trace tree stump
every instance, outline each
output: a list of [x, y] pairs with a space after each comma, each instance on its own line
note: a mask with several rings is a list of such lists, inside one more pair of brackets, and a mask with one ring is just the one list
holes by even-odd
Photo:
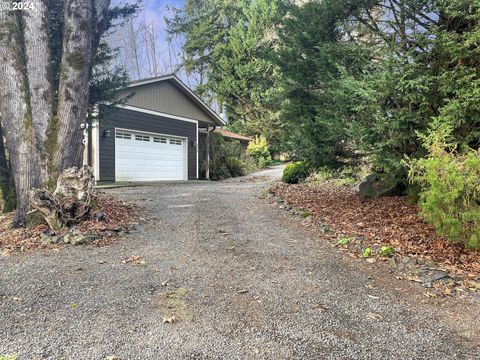
[[45, 189], [35, 189], [30, 191], [30, 203], [33, 209], [41, 214], [49, 226], [54, 230], [59, 230], [65, 227], [71, 226], [85, 219], [88, 215], [90, 211], [91, 196], [93, 191], [94, 179], [93, 173], [91, 168], [86, 165], [79, 169], [75, 167], [69, 168], [63, 171], [58, 178], [56, 188], [53, 193]]

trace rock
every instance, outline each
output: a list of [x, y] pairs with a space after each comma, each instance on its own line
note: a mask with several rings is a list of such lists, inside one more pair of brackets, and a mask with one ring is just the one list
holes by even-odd
[[46, 222], [44, 216], [38, 210], [34, 210], [29, 212], [26, 214], [26, 227], [29, 228], [35, 227], [41, 225], [46, 224]]
[[106, 218], [105, 214], [102, 212], [98, 212], [94, 214], [94, 216], [95, 220], [100, 221], [104, 221]]
[[363, 181], [353, 187], [353, 190], [358, 192], [362, 198], [370, 198], [374, 199], [379, 197], [399, 195], [404, 191], [401, 180], [398, 179], [392, 176], [381, 176], [377, 174], [372, 174], [367, 176]]
[[107, 230], [115, 232], [120, 232], [124, 229], [120, 226], [114, 226], [116, 227], [108, 228]]
[[302, 224], [307, 225], [308, 225], [312, 224], [313, 220], [312, 216], [310, 215], [309, 215], [303, 219]]
[[58, 241], [59, 237], [54, 235], [56, 234], [54, 233], [50, 233], [49, 231], [45, 231], [40, 234], [41, 240], [43, 244], [54, 244], [58, 243], [59, 239]]
[[70, 239], [69, 243], [76, 246], [79, 245], [85, 245], [90, 244], [98, 237], [94, 234], [83, 234], [79, 235], [73, 235]]
[[444, 279], [449, 277], [448, 273], [444, 271], [435, 271], [431, 277], [431, 281], [434, 282], [439, 280]]
[[70, 243], [71, 239], [75, 236], [74, 235], [70, 233], [67, 233], [62, 236], [61, 237], [62, 241], [66, 244]]

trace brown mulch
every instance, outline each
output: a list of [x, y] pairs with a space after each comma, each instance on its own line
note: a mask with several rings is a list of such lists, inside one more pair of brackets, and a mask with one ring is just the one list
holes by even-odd
[[480, 272], [480, 251], [467, 250], [460, 244], [452, 244], [436, 234], [434, 228], [419, 217], [419, 210], [417, 206], [408, 204], [405, 197], [386, 197], [373, 200], [368, 200], [360, 198], [357, 193], [348, 188], [328, 183], [323, 184], [319, 187], [312, 187], [305, 184], [293, 185], [278, 183], [273, 186], [272, 191], [275, 195], [280, 197], [290, 205], [310, 211], [313, 218], [323, 224], [329, 225], [338, 233], [342, 233], [349, 236], [360, 236], [375, 244], [393, 246], [397, 255], [418, 257], [436, 262], [448, 271], [461, 272], [471, 276], [478, 276]]
[[[120, 227], [127, 230], [129, 225], [136, 220], [140, 213], [140, 209], [117, 198], [100, 192], [93, 194], [92, 201], [93, 207], [87, 219], [75, 225], [75, 228], [82, 233], [95, 233], [101, 236], [99, 239], [95, 240], [94, 244], [98, 246], [102, 246], [110, 244], [117, 240], [116, 232], [109, 230]], [[0, 215], [0, 251], [4, 256], [15, 251], [29, 251], [37, 249], [47, 249], [58, 248], [64, 245], [43, 243], [41, 236], [42, 232], [50, 230], [47, 225], [41, 225], [31, 228], [23, 228], [15, 229], [11, 227], [14, 215], [14, 212]], [[55, 235], [61, 235], [69, 229], [64, 230]]]

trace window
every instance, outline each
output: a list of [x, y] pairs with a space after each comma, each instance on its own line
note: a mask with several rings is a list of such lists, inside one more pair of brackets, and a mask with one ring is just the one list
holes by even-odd
[[182, 141], [180, 140], [170, 139], [170, 144], [175, 145], [181, 145], [182, 143]]
[[167, 143], [167, 139], [166, 138], [154, 137], [153, 136], [153, 141], [157, 143], [165, 143], [165, 144]]
[[150, 137], [149, 136], [139, 135], [135, 135], [135, 140], [142, 141], [150, 142], [148, 141], [150, 141]]
[[117, 131], [116, 134], [116, 138], [127, 139], [131, 139], [131, 134]]

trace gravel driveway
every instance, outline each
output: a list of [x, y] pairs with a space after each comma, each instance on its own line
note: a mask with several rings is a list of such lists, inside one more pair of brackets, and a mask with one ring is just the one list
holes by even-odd
[[[400, 281], [384, 267], [368, 264], [340, 253], [287, 213], [259, 198], [271, 178], [279, 176], [280, 167], [246, 179], [235, 179], [219, 183], [199, 182], [113, 189], [108, 191], [144, 206], [155, 219], [124, 240], [107, 247], [68, 247], [61, 250], [0, 258], [0, 355], [19, 353], [19, 359], [105, 359], [110, 355], [121, 359], [479, 359], [479, 305], [470, 300], [425, 298], [420, 287]], [[181, 320], [171, 324], [162, 322], [171, 311]], [[121, 263], [133, 255], [141, 257], [136, 261]]]

